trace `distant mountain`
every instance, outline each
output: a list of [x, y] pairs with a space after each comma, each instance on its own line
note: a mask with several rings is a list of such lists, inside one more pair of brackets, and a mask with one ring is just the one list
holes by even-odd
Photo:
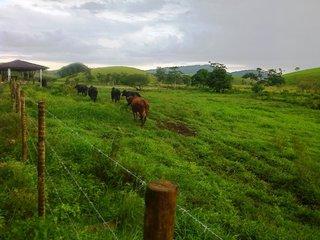
[[[253, 73], [257, 75], [258, 75], [258, 71], [256, 70], [243, 70], [239, 71], [231, 72], [231, 75], [234, 77], [240, 77], [240, 78], [244, 76], [244, 75], [249, 73]], [[263, 77], [267, 77], [267, 72], [265, 71], [263, 71], [262, 74]]]
[[[180, 71], [184, 74], [191, 75], [195, 74], [198, 70], [203, 69], [212, 70], [211, 66], [208, 64], [204, 64], [206, 65], [192, 65], [182, 66], [178, 66], [178, 71]], [[155, 73], [156, 71], [156, 69], [149, 69], [151, 70], [147, 70], [147, 72], [151, 73]], [[170, 69], [170, 67], [164, 67], [164, 69], [168, 72]]]

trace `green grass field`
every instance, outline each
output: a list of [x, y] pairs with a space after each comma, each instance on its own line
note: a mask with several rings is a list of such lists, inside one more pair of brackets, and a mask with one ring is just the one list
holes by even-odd
[[[148, 89], [141, 94], [150, 101], [150, 116], [143, 128], [133, 121], [131, 112], [123, 100], [116, 105], [110, 101], [109, 88], [100, 86], [98, 102], [94, 103], [68, 89], [63, 93], [60, 88], [42, 89], [32, 86], [24, 86], [28, 101], [30, 161], [24, 164], [19, 161], [20, 154], [18, 114], [12, 112], [12, 107], [7, 86], [1, 85], [0, 91], [0, 184], [5, 187], [0, 189], [0, 239], [79, 239], [90, 239], [113, 239], [110, 227], [120, 239], [142, 239], [144, 204], [144, 189], [138, 181], [88, 144], [92, 144], [148, 182], [155, 179], [165, 179], [175, 182], [179, 188], [178, 204], [189, 210], [191, 214], [204, 223], [223, 239], [320, 239], [319, 223], [320, 219], [320, 112], [292, 101], [288, 101], [280, 94], [268, 99], [258, 98], [249, 93], [218, 94], [197, 90]], [[47, 113], [47, 169], [49, 178], [47, 182], [47, 215], [45, 223], [37, 220], [35, 154], [31, 143], [36, 141], [34, 125], [36, 118], [36, 106], [31, 102], [45, 98], [48, 110], [64, 122], [62, 123]], [[186, 214], [177, 210], [175, 239], [218, 239]], [[81, 192], [61, 165], [62, 160], [86, 192], [107, 223], [106, 228]], [[72, 132], [70, 128], [79, 133], [80, 137]]]
[[308, 69], [295, 72], [286, 74], [284, 76], [287, 84], [288, 84], [292, 85], [297, 84], [301, 81], [320, 81], [320, 68], [311, 68], [313, 69]]
[[111, 66], [113, 67], [109, 67], [93, 68], [91, 70], [92, 73], [95, 77], [98, 73], [103, 74], [110, 74], [117, 73], [134, 74], [143, 74], [147, 73], [143, 70], [137, 69], [137, 68], [122, 66]]

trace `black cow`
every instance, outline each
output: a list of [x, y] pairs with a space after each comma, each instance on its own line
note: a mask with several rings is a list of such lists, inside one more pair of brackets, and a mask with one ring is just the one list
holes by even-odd
[[95, 102], [97, 98], [98, 92], [97, 88], [92, 86], [90, 86], [88, 90], [88, 94], [92, 101], [93, 100]]
[[131, 105], [131, 100], [130, 102], [129, 97], [134, 97], [138, 96], [136, 97], [141, 97], [141, 96], [138, 92], [130, 91], [123, 90], [122, 95], [123, 96], [125, 96], [129, 107], [130, 103]]
[[121, 93], [121, 91], [120, 90], [113, 87], [111, 91], [111, 100], [115, 102], [116, 102], [120, 101]]
[[80, 93], [85, 96], [87, 96], [88, 91], [88, 87], [85, 85], [81, 84], [77, 84], [75, 87], [76, 91], [77, 89], [78, 94]]

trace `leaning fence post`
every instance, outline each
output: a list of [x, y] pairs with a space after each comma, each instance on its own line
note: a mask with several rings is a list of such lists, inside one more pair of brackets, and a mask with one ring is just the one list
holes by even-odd
[[15, 101], [15, 105], [16, 113], [19, 113], [20, 111], [20, 85], [18, 84], [16, 85], [15, 94], [15, 99], [16, 97]]
[[38, 213], [39, 217], [45, 217], [45, 102], [43, 101], [39, 101], [38, 104]]
[[21, 89], [20, 94], [20, 101], [21, 101], [20, 105], [21, 109], [20, 108], [21, 126], [22, 144], [22, 160], [25, 161], [27, 160], [28, 156], [27, 136], [27, 122], [25, 108], [25, 96], [23, 91]]
[[146, 190], [145, 199], [145, 204], [144, 231], [144, 240], [172, 240], [174, 236], [174, 229], [175, 215], [177, 191], [177, 186], [168, 181], [154, 181], [149, 183]]

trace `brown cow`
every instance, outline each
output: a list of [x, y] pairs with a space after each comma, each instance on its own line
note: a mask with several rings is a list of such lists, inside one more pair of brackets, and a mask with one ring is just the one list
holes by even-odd
[[141, 97], [135, 96], [131, 96], [129, 97], [128, 98], [128, 103], [131, 104], [133, 116], [135, 121], [139, 113], [141, 124], [142, 127], [145, 124], [147, 115], [148, 115], [149, 109], [149, 102]]

